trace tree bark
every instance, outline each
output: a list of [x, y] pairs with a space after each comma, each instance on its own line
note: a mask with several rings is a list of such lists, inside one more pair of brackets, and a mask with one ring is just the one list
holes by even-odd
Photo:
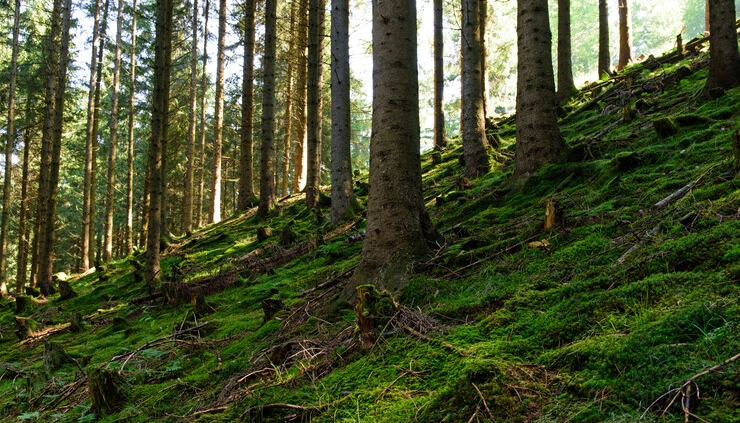
[[255, 15], [255, 0], [245, 0], [244, 5], [244, 30], [243, 41], [244, 45], [241, 116], [240, 147], [239, 193], [238, 204], [238, 210], [246, 210], [255, 205], [253, 162], [253, 138], [254, 74]]
[[306, 177], [306, 124], [307, 118], [306, 114], [307, 92], [307, 57], [306, 52], [307, 48], [308, 26], [308, 0], [299, 0], [299, 15], [297, 37], [297, 65], [296, 78], [294, 88], [296, 94], [295, 101], [295, 110], [294, 114], [296, 121], [294, 125], [295, 131], [295, 142], [293, 159], [294, 169], [292, 192], [298, 192], [304, 189]]
[[307, 97], [307, 156], [306, 193], [306, 205], [309, 210], [317, 206], [319, 197], [321, 177], [322, 121], [322, 97], [321, 93], [323, 82], [323, 45], [325, 0], [309, 0], [308, 52]]
[[288, 53], [286, 83], [284, 122], [284, 133], [282, 159], [281, 196], [284, 197], [288, 195], [290, 160], [290, 142], [292, 129], [293, 115], [293, 106], [292, 102], [293, 98], [294, 67], [295, 47], [297, 38], [295, 35], [297, 9], [298, 1], [291, 1], [289, 37], [288, 42]]
[[443, 0], [434, 0], [434, 146], [438, 149], [446, 147], [447, 143], [445, 132], [444, 107], [444, 46], [443, 27], [444, 23], [443, 18]]
[[260, 165], [260, 193], [258, 215], [265, 218], [275, 206], [275, 178], [274, 174], [275, 148], [274, 130], [275, 84], [276, 21], [276, 0], [266, 0], [265, 9], [265, 21], [264, 70], [262, 113], [262, 139]]
[[607, 0], [599, 0], [598, 6], [599, 8], [599, 41], [598, 64], [598, 76], [600, 80], [604, 74], [609, 75], [611, 74], [611, 59], [609, 47], [609, 33], [608, 10], [608, 4]]
[[536, 172], [543, 164], [556, 162], [565, 142], [560, 133], [557, 121], [555, 92], [551, 53], [551, 35], [548, 15], [547, 0], [518, 0], [518, 23], [517, 27], [518, 45], [518, 64], [516, 118], [516, 146], [514, 179], [523, 182]]
[[630, 26], [630, 18], [628, 0], [618, 0], [619, 22], [619, 60], [617, 66], [617, 70], [620, 71], [624, 69], [632, 60], [632, 42]]
[[113, 221], [115, 201], [115, 168], [117, 143], [118, 113], [120, 82], [121, 50], [124, 0], [119, 0], [118, 5], [116, 40], [113, 76], [113, 89], [111, 102], [110, 135], [108, 157], [106, 200], [105, 238], [103, 256], [103, 261], [108, 262], [112, 259], [113, 253]]
[[219, 30], [218, 39], [217, 62], [216, 90], [215, 97], [215, 120], [213, 150], [212, 192], [210, 208], [210, 222], [216, 223], [221, 221], [221, 200], [222, 158], [224, 107], [225, 62], [226, 9], [226, 0], [219, 0]]
[[488, 172], [490, 168], [488, 157], [486, 150], [488, 145], [485, 134], [485, 115], [484, 102], [485, 90], [483, 74], [485, 67], [483, 60], [483, 42], [481, 29], [482, 21], [479, 2], [484, 0], [462, 0], [462, 37], [461, 41], [462, 57], [462, 133], [466, 175], [471, 176], [479, 176]]
[[[31, 127], [29, 124], [24, 131], [24, 143], [22, 169], [21, 194], [19, 216], [17, 267], [16, 290], [19, 295], [23, 295], [27, 279], [28, 252], [29, 248], [28, 241], [30, 237], [30, 228], [27, 224], [29, 209], [28, 187], [30, 182], [29, 170], [30, 162], [31, 138]], [[31, 106], [32, 102], [26, 101], [26, 118], [32, 121], [34, 117], [34, 112]]]
[[7, 124], [5, 149], [3, 201], [2, 208], [2, 217], [0, 225], [0, 296], [3, 297], [7, 296], [7, 267], [8, 245], [9, 218], [11, 202], [12, 158], [15, 142], [16, 135], [15, 130], [15, 94], [17, 82], [17, 61], [19, 46], [19, 33], [21, 0], [15, 0], [15, 6], [13, 24], [13, 40], [11, 58], [8, 97]]
[[705, 93], [714, 88], [730, 89], [737, 86], [740, 81], [740, 62], [738, 51], [737, 36], [735, 22], [735, 5], [733, 0], [709, 0], [710, 23], [712, 30], [710, 34], [710, 55], [709, 72], [704, 89]]
[[129, 75], [129, 115], [128, 119], [127, 178], [127, 219], [125, 235], [126, 241], [126, 253], [129, 254], [133, 252], [133, 187], [134, 165], [134, 134], [135, 100], [136, 51], [136, 34], [137, 12], [137, 0], [133, 0], [131, 21], [132, 25], [131, 36], [131, 44], [130, 53], [131, 57]]
[[189, 107], [188, 116], [189, 125], [185, 168], [185, 175], [183, 191], [183, 206], [181, 223], [182, 229], [186, 233], [192, 232], [193, 208], [193, 189], [195, 152], [197, 108], [197, 100], [196, 96], [197, 90], [198, 41], [198, 0], [193, 0], [192, 21], [191, 26], [192, 36], [190, 66]]
[[150, 176], [150, 199], [145, 272], [146, 283], [151, 287], [159, 276], [160, 268], [160, 236], [162, 189], [162, 178], [164, 171], [162, 164], [163, 154], [163, 145], [168, 133], [169, 97], [169, 75], [171, 60], [172, 17], [173, 7], [172, 0], [157, 0], [154, 69], [154, 87], [152, 107], [151, 136], [149, 150], [148, 164]]
[[332, 125], [331, 148], [331, 223], [336, 225], [348, 218], [352, 211], [353, 197], [351, 151], [350, 79], [349, 40], [349, 0], [332, 0], [331, 11], [331, 58], [332, 70], [331, 75]]
[[559, 104], [563, 104], [569, 100], [577, 90], [576, 90], [573, 78], [572, 65], [571, 34], [570, 0], [558, 0], [558, 48], [557, 53], [558, 57], [557, 64], [557, 86], [556, 99]]
[[358, 285], [371, 283], [381, 288], [392, 290], [400, 288], [405, 282], [406, 273], [413, 262], [427, 257], [430, 253], [426, 240], [437, 235], [425, 210], [423, 198], [420, 159], [420, 140], [417, 61], [416, 4], [415, 0], [395, 1], [373, 0], [373, 101], [372, 134], [370, 149], [370, 189], [367, 206], [367, 232], [357, 270], [343, 292], [342, 297], [353, 298]]
[[208, 88], [208, 83], [207, 66], [208, 60], [207, 47], [209, 35], [208, 28], [208, 21], [210, 6], [210, 1], [206, 0], [204, 8], [204, 22], [202, 70], [201, 88], [202, 90], [200, 108], [201, 112], [200, 119], [201, 135], [200, 152], [200, 166], [198, 194], [198, 220], [197, 227], [204, 225], [203, 211], [205, 176], [205, 158], [206, 130], [206, 96]]

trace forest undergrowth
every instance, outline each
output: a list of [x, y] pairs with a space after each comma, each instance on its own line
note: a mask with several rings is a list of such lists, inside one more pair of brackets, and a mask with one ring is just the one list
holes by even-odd
[[[2, 421], [181, 421], [204, 422], [261, 421], [366, 422], [570, 422], [683, 421], [740, 422], [740, 296], [740, 180], [737, 176], [740, 136], [740, 89], [702, 95], [708, 56], [699, 53], [679, 60], [650, 59], [586, 88], [562, 110], [561, 127], [569, 148], [559, 164], [546, 166], [519, 188], [510, 184], [515, 130], [511, 121], [501, 121], [493, 133], [501, 146], [490, 154], [494, 170], [478, 179], [464, 179], [459, 139], [443, 151], [424, 153], [422, 165], [427, 209], [446, 241], [429, 260], [408, 270], [408, 281], [385, 318], [379, 338], [365, 346], [360, 340], [353, 306], [337, 299], [359, 259], [364, 225], [362, 216], [338, 228], [328, 224], [328, 208], [307, 212], [301, 194], [282, 199], [275, 214], [262, 221], [250, 211], [169, 242], [164, 251], [161, 286], [148, 287], [141, 277], [142, 253], [111, 263], [93, 273], [67, 279], [77, 296], [62, 300], [58, 293], [42, 302], [30, 297], [0, 303], [0, 392]], [[272, 236], [258, 240], [258, 229], [269, 227]], [[365, 202], [367, 191], [358, 185], [358, 200]], [[545, 231], [546, 209], [554, 225]]]

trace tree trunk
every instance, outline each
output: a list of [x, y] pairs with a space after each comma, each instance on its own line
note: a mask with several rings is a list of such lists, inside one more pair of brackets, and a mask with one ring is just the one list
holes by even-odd
[[461, 41], [462, 69], [462, 134], [466, 174], [470, 176], [479, 176], [488, 172], [490, 168], [487, 152], [487, 142], [485, 134], [485, 116], [484, 103], [485, 89], [482, 76], [485, 68], [483, 61], [483, 44], [481, 26], [482, 25], [479, 0], [462, 0], [462, 37]]
[[2, 219], [0, 225], [0, 296], [4, 297], [7, 296], [7, 267], [8, 245], [9, 216], [10, 212], [11, 200], [12, 158], [16, 138], [15, 129], [15, 95], [17, 80], [17, 61], [19, 46], [19, 38], [20, 10], [21, 4], [20, 0], [16, 0], [15, 5], [13, 25], [13, 37], [8, 94], [8, 102], [6, 140], [5, 149], [3, 201], [2, 210]]
[[[24, 143], [22, 169], [21, 198], [19, 214], [18, 243], [16, 290], [19, 296], [24, 293], [27, 278], [28, 244], [30, 228], [27, 224], [29, 209], [28, 187], [30, 178], [29, 174], [31, 141], [31, 127], [29, 124], [24, 131]], [[26, 118], [32, 122], [35, 114], [31, 106], [32, 102], [26, 101]]]
[[[125, 404], [126, 399], [125, 392], [122, 388], [124, 381], [122, 377], [116, 372], [111, 370], [99, 368], [96, 368], [89, 371], [88, 376], [88, 388], [91, 401], [91, 410], [97, 415], [110, 415], [120, 410]], [[164, 0], [165, 4], [168, 1]]]
[[208, 30], [208, 21], [210, 6], [210, 1], [206, 0], [204, 10], [204, 22], [202, 70], [201, 88], [202, 88], [200, 108], [201, 112], [200, 119], [201, 134], [200, 155], [200, 166], [198, 193], [198, 216], [197, 227], [204, 225], [203, 211], [205, 176], [205, 155], [206, 133], [206, 98], [208, 87], [208, 81], [207, 66], [208, 60], [207, 47], [209, 35]]
[[611, 74], [611, 59], [609, 47], [609, 33], [608, 10], [608, 4], [607, 0], [599, 0], [599, 41], [598, 64], [598, 75], [600, 80], [604, 74], [609, 75]]
[[163, 158], [163, 145], [168, 133], [169, 89], [168, 84], [171, 60], [172, 15], [173, 9], [172, 0], [158, 0], [156, 12], [156, 24], [154, 68], [154, 86], [152, 106], [151, 136], [149, 150], [148, 164], [150, 176], [150, 199], [145, 272], [146, 283], [151, 287], [159, 276], [160, 268], [160, 235], [162, 190]]
[[291, 1], [289, 37], [288, 42], [288, 53], [286, 83], [285, 105], [284, 124], [284, 136], [282, 160], [281, 191], [281, 196], [284, 197], [288, 195], [290, 160], [290, 142], [292, 129], [293, 115], [293, 106], [292, 102], [293, 98], [294, 66], [294, 62], [296, 41], [295, 29], [296, 30], [297, 1]]
[[265, 9], [265, 35], [263, 64], [264, 74], [263, 87], [262, 120], [261, 125], [262, 131], [260, 167], [260, 193], [258, 215], [265, 218], [275, 206], [275, 178], [274, 174], [275, 148], [275, 140], [274, 136], [275, 128], [274, 116], [275, 98], [275, 63], [276, 41], [276, 0], [266, 0]]
[[632, 60], [632, 41], [630, 29], [630, 17], [628, 4], [628, 0], [618, 0], [619, 22], [619, 59], [617, 69], [619, 71], [623, 70]]
[[711, 30], [710, 9], [710, 0], [705, 0], [705, 35], [707, 35], [711, 33], [710, 28]]
[[135, 105], [135, 82], [136, 60], [136, 33], [137, 11], [137, 0], [133, 0], [132, 11], [131, 50], [130, 48], [131, 60], [130, 64], [129, 97], [128, 136], [127, 179], [127, 218], [125, 238], [126, 238], [126, 251], [128, 255], [133, 252], [133, 186], [134, 164], [134, 127]]
[[331, 154], [331, 223], [336, 225], [347, 219], [352, 212], [353, 195], [352, 176], [351, 149], [350, 78], [349, 39], [349, 0], [332, 0], [331, 9], [331, 83], [332, 121]]
[[564, 141], [560, 133], [557, 121], [555, 92], [551, 53], [551, 35], [548, 15], [547, 0], [518, 0], [518, 68], [516, 114], [516, 145], [514, 178], [523, 182], [536, 172], [543, 164], [555, 162], [564, 146]]
[[100, 24], [100, 0], [96, 0], [93, 17], [93, 32], [91, 50], [90, 74], [88, 88], [87, 121], [85, 160], [83, 187], [82, 227], [81, 242], [81, 257], [80, 272], [85, 272], [90, 268], [91, 264], [89, 259], [92, 242], [90, 235], [90, 228], [92, 217], [91, 197], [93, 183], [92, 178], [93, 155], [94, 141], [95, 136], [93, 133], [93, 119], [95, 108], [95, 96], [98, 74], [98, 67], [97, 63], [98, 53], [98, 45], [100, 41], [100, 36], [99, 32]]
[[298, 30], [296, 35], [297, 39], [297, 65], [296, 78], [294, 86], [295, 98], [295, 110], [294, 114], [296, 121], [294, 125], [295, 129], [295, 141], [293, 161], [294, 168], [292, 192], [298, 192], [304, 189], [306, 177], [306, 124], [307, 118], [306, 114], [307, 92], [307, 57], [306, 52], [307, 48], [308, 26], [308, 0], [299, 0], [299, 13]]
[[373, 0], [373, 101], [372, 134], [370, 149], [370, 189], [367, 206], [367, 235], [364, 241], [360, 261], [352, 279], [343, 292], [343, 298], [354, 298], [357, 285], [369, 283], [391, 290], [400, 288], [405, 282], [405, 277], [411, 263], [428, 256], [431, 252], [425, 240], [437, 236], [424, 207], [419, 149], [420, 143], [416, 27], [416, 4], [414, 0], [392, 1]]
[[219, 30], [218, 39], [217, 62], [216, 90], [215, 97], [215, 120], [213, 150], [212, 193], [212, 197], [210, 207], [210, 222], [216, 223], [221, 221], [221, 201], [222, 158], [224, 107], [225, 62], [226, 9], [226, 0], [219, 0]]
[[108, 156], [106, 202], [105, 236], [103, 256], [103, 261], [108, 262], [112, 259], [113, 253], [113, 221], [115, 201], [115, 169], [117, 140], [119, 95], [120, 85], [121, 49], [122, 37], [123, 15], [124, 0], [119, 0], [118, 7], [116, 41], [113, 76], [113, 86], [110, 125], [110, 138]]
[[244, 45], [242, 91], [240, 144], [239, 181], [239, 187], [238, 210], [246, 210], [255, 205], [253, 165], [253, 138], [254, 76], [255, 15], [255, 0], [246, 0], [243, 5], [244, 9], [244, 36], [243, 41]]
[[445, 132], [444, 107], [444, 46], [443, 27], [444, 23], [443, 18], [443, 0], [434, 0], [434, 146], [438, 149], [444, 148], [447, 144]]
[[192, 231], [193, 209], [193, 189], [195, 152], [197, 100], [196, 96], [197, 88], [198, 42], [198, 0], [193, 1], [191, 54], [190, 61], [189, 113], [188, 116], [189, 125], [185, 168], [185, 175], [183, 191], [183, 205], [181, 225], [184, 232], [188, 233]]
[[558, 44], [557, 53], [558, 57], [557, 64], [557, 86], [556, 99], [559, 104], [565, 104], [573, 95], [577, 91], [574, 84], [572, 68], [570, 7], [570, 0], [558, 0]]
[[737, 37], [735, 23], [735, 6], [733, 0], [709, 0], [710, 22], [712, 30], [710, 34], [710, 55], [709, 72], [704, 89], [705, 94], [715, 88], [729, 89], [737, 86], [740, 81], [740, 63], [738, 52]]
[[325, 0], [309, 0], [308, 51], [307, 96], [307, 159], [306, 190], [306, 205], [309, 210], [317, 206], [319, 197], [321, 177], [322, 121], [322, 103], [323, 49], [324, 21], [325, 9]]

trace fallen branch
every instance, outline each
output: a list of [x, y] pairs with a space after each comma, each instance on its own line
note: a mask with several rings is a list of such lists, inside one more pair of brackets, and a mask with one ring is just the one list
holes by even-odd
[[227, 408], [227, 406], [219, 406], [221, 407], [216, 407], [208, 409], [198, 411], [194, 413], [193, 413], [192, 417], [196, 417], [201, 415], [208, 414], [217, 413], [225, 411]]
[[356, 266], [352, 266], [352, 267], [343, 273], [337, 276], [314, 287], [306, 289], [297, 295], [298, 297], [302, 297], [312, 292], [326, 288], [329, 288], [334, 286], [340, 282], [352, 276], [354, 272]]
[[490, 409], [489, 408], [485, 399], [478, 387], [474, 384], [476, 383], [471, 383], [472, 385], [475, 389], [481, 399], [486, 410], [492, 422], [495, 422], [495, 419]]
[[686, 185], [658, 202], [654, 206], [654, 208], [659, 209], [684, 196], [692, 187], [694, 183], [692, 181]]
[[138, 352], [152, 346], [162, 342], [170, 340], [174, 340], [178, 336], [190, 332], [197, 331], [202, 328], [208, 325], [210, 322], [204, 322], [192, 327], [176, 331], [175, 333], [168, 335], [149, 341], [136, 349], [135, 350], [125, 354], [113, 357], [110, 361], [116, 361], [126, 356], [126, 358], [118, 372], [118, 375], [122, 373], [127, 362]]

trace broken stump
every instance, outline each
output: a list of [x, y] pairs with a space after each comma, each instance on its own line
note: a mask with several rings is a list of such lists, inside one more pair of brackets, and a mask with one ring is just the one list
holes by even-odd
[[654, 128], [656, 132], [661, 138], [665, 138], [674, 135], [679, 131], [673, 120], [669, 118], [664, 118], [655, 119], [652, 123]]
[[126, 401], [124, 388], [124, 379], [116, 372], [111, 370], [98, 368], [88, 371], [88, 383], [89, 393], [92, 403], [92, 412], [99, 416], [112, 414], [118, 411], [122, 408]]
[[43, 360], [46, 371], [50, 373], [60, 368], [65, 364], [74, 363], [74, 359], [69, 355], [59, 343], [50, 341], [46, 341], [44, 344]]
[[271, 229], [268, 227], [259, 227], [257, 230], [257, 238], [259, 242], [265, 241], [267, 239], [271, 236]]
[[193, 312], [197, 317], [201, 317], [215, 312], [215, 309], [211, 305], [207, 303], [204, 294], [197, 294], [193, 293], [191, 296], [191, 303], [193, 307]]
[[42, 325], [32, 319], [23, 317], [15, 316], [16, 334], [21, 341], [34, 336], [38, 332]]
[[61, 300], [65, 300], [73, 298], [77, 296], [77, 294], [72, 288], [69, 282], [60, 278], [58, 282], [59, 286], [60, 298]]
[[273, 318], [277, 313], [286, 308], [282, 300], [278, 299], [267, 298], [261, 302], [262, 307], [264, 314], [262, 325], [263, 325]]
[[393, 299], [389, 291], [378, 291], [374, 285], [366, 284], [368, 285], [361, 285], [356, 288], [358, 300], [355, 310], [359, 329], [362, 348], [367, 349], [371, 348], [380, 336], [383, 329], [386, 326], [396, 313], [398, 306]]

